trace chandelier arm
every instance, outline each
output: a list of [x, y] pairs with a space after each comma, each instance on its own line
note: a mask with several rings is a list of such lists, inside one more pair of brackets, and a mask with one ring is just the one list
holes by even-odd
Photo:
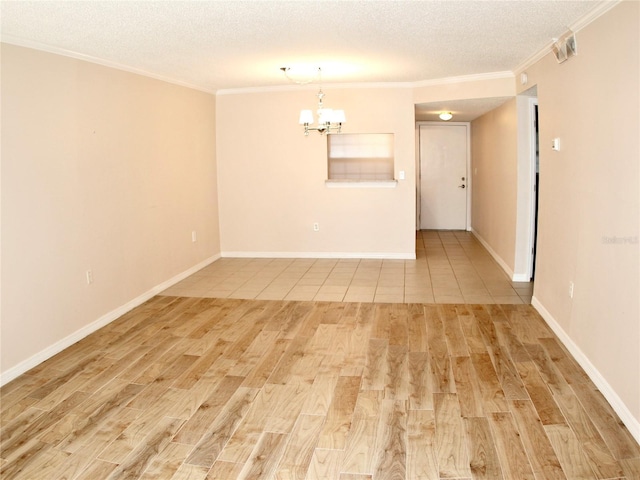
[[322, 89], [322, 79], [321, 68], [318, 66], [319, 90], [316, 95], [318, 99], [318, 108], [317, 112], [318, 118], [318, 126], [310, 126], [313, 122], [313, 116], [310, 110], [305, 110], [301, 111], [300, 120], [300, 124], [304, 126], [304, 135], [308, 136], [310, 131], [316, 131], [321, 135], [328, 134], [333, 132], [337, 133], [341, 133], [341, 128], [344, 121], [344, 112], [340, 110], [325, 109], [323, 103], [323, 99], [325, 95]]

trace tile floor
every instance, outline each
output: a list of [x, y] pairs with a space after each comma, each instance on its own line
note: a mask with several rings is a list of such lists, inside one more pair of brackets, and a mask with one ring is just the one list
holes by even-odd
[[254, 258], [222, 258], [166, 290], [161, 294], [181, 296], [278, 300], [401, 303], [494, 303], [505, 304], [530, 303], [533, 286], [531, 282], [513, 283], [486, 250], [471, 233], [463, 231], [418, 231], [416, 243], [416, 260], [338, 259], [276, 259]]

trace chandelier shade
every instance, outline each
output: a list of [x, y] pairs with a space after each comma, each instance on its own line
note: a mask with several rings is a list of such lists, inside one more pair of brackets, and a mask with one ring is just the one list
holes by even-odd
[[306, 124], [312, 124], [314, 121], [312, 110], [300, 110], [299, 124], [303, 125]]

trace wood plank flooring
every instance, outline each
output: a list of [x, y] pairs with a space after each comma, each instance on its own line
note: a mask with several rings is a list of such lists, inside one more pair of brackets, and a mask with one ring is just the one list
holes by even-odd
[[225, 479], [445, 480], [640, 479], [640, 448], [592, 383], [530, 305], [402, 304], [248, 300], [158, 296], [1, 388], [0, 479]]

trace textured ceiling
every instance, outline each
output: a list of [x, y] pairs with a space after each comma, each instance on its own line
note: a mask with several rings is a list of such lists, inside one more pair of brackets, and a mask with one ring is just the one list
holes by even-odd
[[418, 104], [415, 108], [415, 118], [419, 121], [440, 121], [439, 116], [440, 112], [450, 112], [454, 115], [451, 121], [468, 122], [472, 121], [479, 117], [485, 113], [499, 107], [512, 97], [491, 97], [493, 98], [469, 99]]
[[481, 73], [510, 71], [546, 46], [570, 25], [603, 2], [597, 1], [483, 0], [413, 1], [295, 1], [264, 0], [258, 1], [6, 1], [0, 2], [2, 40], [8, 42], [92, 59], [211, 91], [225, 89], [284, 85], [288, 83], [278, 68], [301, 63], [322, 66], [324, 82], [414, 82]]

